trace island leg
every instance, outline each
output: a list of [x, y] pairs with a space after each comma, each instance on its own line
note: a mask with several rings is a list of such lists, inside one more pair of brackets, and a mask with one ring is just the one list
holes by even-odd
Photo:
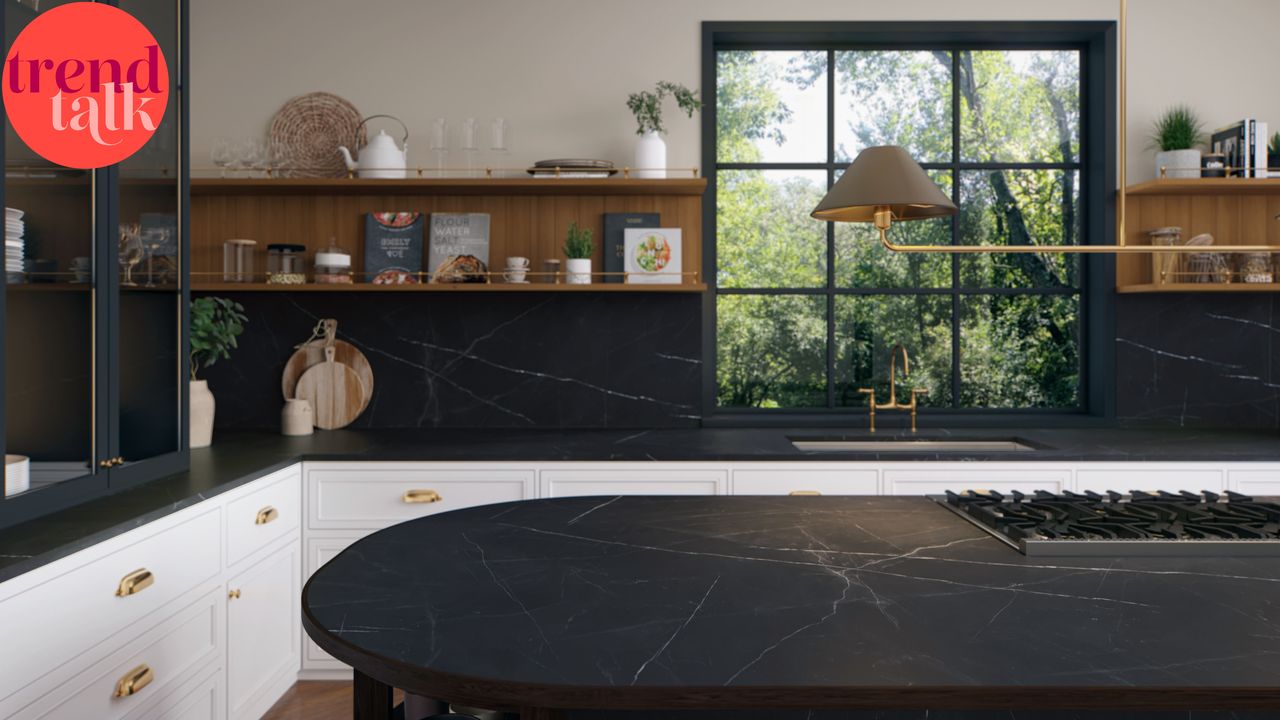
[[391, 687], [365, 675], [358, 670], [354, 670], [353, 695], [353, 720], [391, 720], [393, 707], [393, 692]]

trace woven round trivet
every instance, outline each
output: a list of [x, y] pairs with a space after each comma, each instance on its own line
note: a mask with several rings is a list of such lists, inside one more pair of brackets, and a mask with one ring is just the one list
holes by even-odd
[[362, 117], [358, 110], [348, 101], [331, 93], [315, 92], [292, 98], [275, 114], [270, 127], [270, 139], [286, 146], [292, 175], [296, 177], [346, 177], [347, 169], [337, 147], [346, 145], [354, 156], [359, 149], [354, 145], [364, 144], [367, 137], [361, 125]]

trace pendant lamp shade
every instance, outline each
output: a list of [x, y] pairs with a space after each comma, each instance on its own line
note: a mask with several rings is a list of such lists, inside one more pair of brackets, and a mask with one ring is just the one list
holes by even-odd
[[903, 148], [896, 146], [876, 146], [862, 151], [812, 212], [812, 218], [826, 221], [849, 222], [874, 222], [877, 211], [889, 210], [894, 221], [922, 219], [955, 215], [958, 209]]

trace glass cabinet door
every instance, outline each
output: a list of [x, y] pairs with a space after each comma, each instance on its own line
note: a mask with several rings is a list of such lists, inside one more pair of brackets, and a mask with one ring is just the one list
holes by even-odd
[[169, 69], [170, 93], [165, 114], [148, 144], [118, 166], [118, 259], [121, 269], [118, 278], [116, 373], [119, 397], [113, 397], [116, 419], [113, 446], [124, 464], [113, 470], [113, 486], [117, 476], [128, 477], [132, 465], [177, 453], [182, 449], [182, 407], [186, 401], [187, 378], [183, 376], [181, 320], [183, 316], [182, 241], [182, 100], [178, 84], [181, 74], [179, 3], [175, 0], [120, 0], [119, 6], [142, 22], [156, 38]]
[[[94, 253], [95, 226], [106, 216], [95, 214], [95, 183], [101, 183], [102, 173], [64, 168], [44, 160], [26, 146], [6, 119], [4, 155], [5, 255], [4, 362], [6, 498], [18, 497], [56, 486], [72, 491], [90, 490], [83, 485], [105, 482], [98, 465], [103, 456], [101, 417], [94, 393], [102, 391], [95, 375], [103, 358], [96, 355], [95, 332], [101, 320], [97, 283], [104, 259]], [[4, 5], [4, 31], [6, 48], [38, 13], [31, 5], [11, 0], [0, 0]], [[41, 12], [68, 3], [45, 0], [37, 4]]]

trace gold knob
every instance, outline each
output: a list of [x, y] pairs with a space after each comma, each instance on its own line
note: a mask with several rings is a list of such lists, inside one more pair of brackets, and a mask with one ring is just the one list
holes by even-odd
[[402, 496], [402, 502], [411, 504], [418, 503], [433, 503], [442, 501], [442, 496], [434, 490], [428, 489], [412, 489], [405, 492]]
[[228, 591], [228, 597], [232, 600], [241, 598], [241, 589], [233, 589]]
[[266, 506], [259, 510], [256, 516], [255, 523], [257, 525], [265, 525], [279, 518], [279, 513], [277, 509], [271, 506]]
[[819, 491], [813, 490], [793, 490], [788, 493], [791, 496], [820, 496], [823, 494]]
[[154, 671], [145, 663], [134, 668], [119, 679], [115, 686], [114, 697], [119, 698], [127, 697], [135, 694], [151, 683], [154, 679]]
[[135, 594], [153, 585], [155, 580], [153, 574], [148, 570], [143, 567], [128, 574], [121, 579], [115, 594], [119, 597], [124, 597]]
[[125, 459], [121, 456], [117, 456], [113, 461], [116, 466], [125, 464]]
[[114, 464], [113, 459], [105, 459], [99, 462], [99, 467], [104, 469], [111, 468]]

